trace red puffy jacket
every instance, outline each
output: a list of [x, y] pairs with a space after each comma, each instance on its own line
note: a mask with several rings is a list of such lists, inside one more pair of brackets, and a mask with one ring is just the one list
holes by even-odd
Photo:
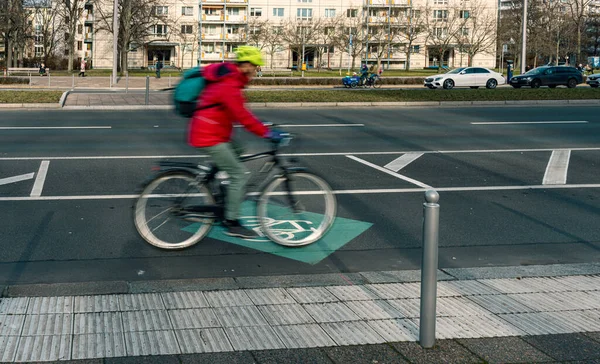
[[[268, 130], [245, 106], [245, 100], [242, 94], [242, 90], [249, 81], [248, 77], [239, 71], [236, 65], [232, 63], [220, 63], [207, 66], [203, 70], [203, 74], [208, 83], [198, 100], [198, 109], [194, 114], [189, 126], [189, 144], [195, 147], [207, 147], [230, 141], [234, 122], [238, 122], [251, 132], [261, 137], [266, 137]], [[210, 107], [206, 106], [217, 105]]]

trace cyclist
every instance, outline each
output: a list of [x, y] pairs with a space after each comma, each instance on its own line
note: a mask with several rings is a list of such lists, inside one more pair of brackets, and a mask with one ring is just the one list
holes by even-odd
[[198, 109], [194, 114], [190, 124], [188, 136], [189, 142], [192, 146], [200, 148], [208, 154], [220, 171], [226, 172], [229, 176], [229, 182], [225, 204], [225, 219], [224, 223], [227, 235], [248, 239], [258, 237], [256, 232], [242, 226], [239, 221], [240, 208], [245, 194], [245, 186], [249, 178], [249, 172], [239, 158], [242, 152], [241, 147], [231, 141], [231, 136], [234, 122], [239, 122], [249, 131], [260, 137], [268, 138], [277, 140], [281, 138], [281, 132], [270, 130], [262, 123], [246, 108], [242, 90], [249, 82], [256, 73], [257, 67], [264, 65], [260, 50], [251, 46], [241, 46], [236, 49], [236, 61], [215, 64], [207, 66], [203, 71], [207, 84], [198, 100]]

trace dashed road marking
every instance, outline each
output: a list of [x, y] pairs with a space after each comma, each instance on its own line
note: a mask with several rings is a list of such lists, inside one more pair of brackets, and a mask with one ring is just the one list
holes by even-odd
[[351, 155], [347, 155], [347, 157], [358, 162], [388, 174], [423, 188], [432, 189], [432, 187], [419, 181], [413, 179], [391, 171], [385, 168], [374, 164], [359, 158]]
[[571, 152], [572, 151], [564, 149], [562, 150], [557, 150], [553, 151], [548, 163], [543, 180], [543, 184], [547, 185], [566, 184], [568, 170]]
[[50, 161], [42, 161], [39, 169], [37, 175], [34, 185], [31, 192], [30, 197], [40, 197], [46, 177]]
[[406, 153], [384, 166], [384, 168], [390, 169], [391, 170], [395, 172], [399, 171], [417, 159], [421, 157], [424, 153]]

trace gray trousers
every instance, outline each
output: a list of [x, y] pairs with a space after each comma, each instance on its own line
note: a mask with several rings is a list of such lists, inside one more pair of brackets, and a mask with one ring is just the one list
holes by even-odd
[[202, 148], [211, 158], [220, 171], [226, 172], [229, 176], [229, 182], [225, 204], [225, 218], [229, 220], [236, 220], [239, 218], [240, 208], [245, 196], [245, 187], [250, 177], [250, 173], [239, 158], [243, 151], [240, 145], [233, 143], [222, 143], [214, 146]]

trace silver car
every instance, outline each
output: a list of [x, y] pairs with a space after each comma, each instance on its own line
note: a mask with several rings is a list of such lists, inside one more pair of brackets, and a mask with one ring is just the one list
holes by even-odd
[[586, 83], [590, 85], [591, 87], [595, 88], [599, 87], [600, 83], [600, 73], [596, 73], [588, 76], [587, 77]]

